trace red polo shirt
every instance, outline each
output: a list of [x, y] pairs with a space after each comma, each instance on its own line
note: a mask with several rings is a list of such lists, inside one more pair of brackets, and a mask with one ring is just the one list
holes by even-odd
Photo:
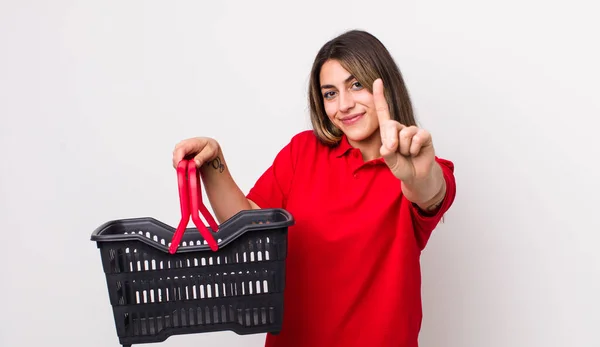
[[364, 162], [358, 149], [352, 148], [345, 137], [340, 145], [333, 148], [322, 145], [311, 131], [304, 131], [295, 136], [279, 153], [271, 166], [258, 180], [246, 196], [262, 208], [284, 208], [293, 215], [296, 224], [289, 229], [289, 236], [283, 329], [279, 335], [267, 334], [266, 347], [333, 347], [337, 346], [416, 347], [422, 318], [421, 299], [420, 254], [443, 214], [451, 205], [455, 196], [455, 183], [452, 162], [436, 158], [442, 168], [447, 185], [447, 195], [441, 207], [435, 215], [425, 216], [402, 195], [400, 183], [381, 159]]

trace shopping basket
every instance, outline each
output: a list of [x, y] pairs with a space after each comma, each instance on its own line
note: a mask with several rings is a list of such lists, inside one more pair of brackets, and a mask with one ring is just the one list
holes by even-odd
[[[284, 209], [243, 210], [218, 226], [202, 202], [201, 183], [194, 161], [183, 160], [177, 168], [182, 218], [176, 229], [153, 218], [146, 217], [108, 221], [94, 230], [91, 237], [99, 249], [107, 283], [109, 300], [112, 306], [117, 335], [122, 346], [130, 346], [137, 343], [161, 342], [174, 335], [230, 330], [238, 334], [278, 333], [282, 325], [288, 227], [294, 224], [293, 217]], [[205, 227], [197, 212], [202, 212], [210, 227]], [[187, 227], [190, 216], [197, 228]]]

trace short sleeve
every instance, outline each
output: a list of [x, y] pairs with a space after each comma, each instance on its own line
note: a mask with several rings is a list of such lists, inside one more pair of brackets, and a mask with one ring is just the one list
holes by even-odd
[[446, 194], [440, 206], [434, 214], [427, 214], [420, 209], [415, 205], [411, 203], [410, 206], [414, 226], [417, 238], [422, 248], [426, 244], [431, 234], [442, 218], [452, 205], [454, 201], [456, 193], [456, 184], [454, 174], [454, 164], [450, 161], [436, 157], [436, 162], [441, 166], [446, 186]]
[[261, 208], [285, 208], [288, 196], [291, 188], [291, 184], [294, 173], [294, 154], [293, 150], [295, 146], [294, 139], [279, 151], [271, 166], [261, 175], [255, 184], [250, 190], [246, 197], [254, 202]]

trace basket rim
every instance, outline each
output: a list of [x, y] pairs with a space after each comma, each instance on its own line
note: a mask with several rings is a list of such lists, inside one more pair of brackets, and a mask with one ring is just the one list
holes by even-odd
[[[175, 254], [203, 251], [218, 252], [236, 239], [250, 231], [258, 229], [275, 229], [286, 228], [295, 224], [294, 218], [287, 210], [279, 208], [263, 208], [265, 209], [243, 210], [237, 213], [221, 224], [218, 232], [214, 232], [211, 228], [206, 226], [210, 233], [218, 240], [220, 233], [231, 228], [238, 223], [239, 219], [254, 215], [261, 217], [267, 214], [278, 214], [283, 217], [282, 221], [273, 222], [268, 224], [246, 224], [230, 233], [218, 243], [218, 251], [213, 251], [208, 244], [179, 246]], [[171, 234], [175, 234], [176, 228], [152, 217], [133, 217], [135, 218], [114, 219], [103, 223], [94, 229], [89, 240], [97, 242], [98, 246], [104, 242], [113, 242], [140, 241], [156, 249], [165, 253], [169, 253], [169, 249], [168, 242], [164, 245], [138, 233], [120, 234], [103, 234], [108, 230], [115, 225], [127, 226], [128, 225], [149, 225], [160, 228]], [[194, 227], [190, 227], [186, 229], [185, 233], [199, 231]]]

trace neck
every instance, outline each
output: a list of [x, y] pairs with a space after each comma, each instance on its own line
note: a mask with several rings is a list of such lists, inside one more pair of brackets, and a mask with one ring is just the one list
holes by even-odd
[[382, 144], [381, 137], [379, 131], [375, 131], [370, 137], [365, 139], [361, 141], [353, 141], [349, 139], [347, 140], [351, 146], [360, 150], [364, 161], [368, 161], [376, 159], [381, 157], [380, 152], [380, 148]]

